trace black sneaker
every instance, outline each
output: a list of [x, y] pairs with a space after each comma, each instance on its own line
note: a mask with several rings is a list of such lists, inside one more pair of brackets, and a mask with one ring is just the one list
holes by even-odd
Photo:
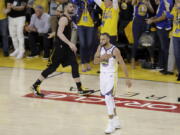
[[33, 58], [38, 57], [38, 54], [30, 54], [30, 55], [26, 57], [28, 58]]
[[166, 71], [167, 72], [165, 69], [158, 71], [162, 74], [166, 75]]
[[78, 94], [83, 96], [92, 94], [93, 92], [94, 94], [94, 90], [78, 90]]
[[170, 71], [167, 71], [166, 74], [169, 75], [174, 75], [174, 73]]
[[178, 97], [178, 102], [180, 102], [180, 97]]
[[44, 61], [45, 60], [48, 60], [50, 58], [47, 56], [43, 56]]
[[180, 81], [180, 72], [178, 75], [177, 81]]
[[4, 52], [4, 57], [8, 57], [9, 55], [9, 53], [8, 52]]
[[44, 97], [44, 95], [45, 94], [41, 93], [39, 86], [38, 84], [38, 86], [34, 87], [36, 86], [31, 86], [31, 90], [34, 94], [35, 96]]
[[159, 72], [165, 75], [173, 75], [174, 73], [169, 71], [163, 70], [162, 70]]
[[48, 59], [49, 58], [49, 54], [44, 54], [43, 59]]

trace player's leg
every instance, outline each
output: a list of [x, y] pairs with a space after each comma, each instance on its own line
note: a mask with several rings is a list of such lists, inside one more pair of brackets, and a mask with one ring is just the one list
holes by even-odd
[[105, 129], [105, 133], [110, 133], [114, 131], [116, 129], [120, 128], [119, 118], [118, 117], [116, 111], [114, 96], [113, 95], [115, 94], [115, 90], [117, 86], [117, 75], [113, 73], [112, 74], [108, 73], [101, 73], [100, 76], [100, 87], [102, 95], [105, 95], [105, 102], [107, 107], [109, 120], [108, 126], [106, 130]]
[[117, 129], [121, 128], [119, 117], [117, 115], [115, 102], [114, 95], [115, 95], [118, 82], [118, 74], [116, 73], [112, 74], [114, 75], [114, 80], [112, 80], [114, 84], [114, 86], [112, 92], [113, 92], [112, 95], [113, 104], [114, 110], [113, 124], [116, 130]]
[[106, 94], [105, 97], [105, 101], [107, 109], [108, 117], [109, 117], [108, 124], [107, 129], [106, 127], [105, 133], [111, 133], [115, 131], [115, 128], [113, 124], [114, 116], [114, 102], [112, 96], [112, 94], [110, 93], [108, 94]]
[[110, 95], [105, 95], [105, 102], [107, 107], [109, 120], [108, 126], [106, 130], [105, 129], [105, 133], [111, 133], [116, 129], [122, 128], [120, 126], [119, 117], [117, 116], [115, 104], [114, 97], [113, 98], [112, 94], [108, 94]]
[[113, 103], [114, 111], [113, 124], [115, 129], [120, 129], [121, 127], [119, 117], [117, 115], [116, 106], [115, 105], [114, 96], [112, 96]]
[[60, 54], [59, 48], [56, 47], [53, 51], [49, 59], [48, 67], [44, 70], [35, 82], [31, 87], [31, 88], [35, 95], [43, 97], [44, 96], [41, 92], [40, 90], [40, 86], [44, 79], [46, 79], [48, 76], [49, 75], [54, 72], [55, 72], [59, 65], [60, 65], [60, 61], [59, 57], [60, 58], [59, 54]]
[[114, 109], [114, 105], [115, 105], [114, 101], [112, 97], [113, 84], [113, 80], [111, 76], [110, 78], [111, 75], [109, 73], [105, 73], [101, 72], [100, 75], [100, 87], [101, 93], [104, 97], [105, 99], [105, 103], [107, 108], [108, 120], [108, 124], [106, 129], [105, 132], [106, 133], [108, 134], [114, 132], [115, 130], [114, 126], [113, 125]]
[[82, 86], [79, 73], [79, 66], [75, 57], [72, 59], [71, 66], [72, 72], [72, 76], [76, 84], [78, 91], [79, 94], [83, 95], [87, 95], [92, 93], [92, 90], [84, 90], [82, 87]]

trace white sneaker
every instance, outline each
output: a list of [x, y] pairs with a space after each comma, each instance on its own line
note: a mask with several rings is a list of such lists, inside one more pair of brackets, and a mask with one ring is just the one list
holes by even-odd
[[119, 119], [118, 115], [117, 117], [116, 115], [113, 119], [113, 125], [115, 129], [120, 129], [121, 127]]
[[22, 59], [24, 56], [24, 52], [20, 52], [17, 56], [16, 59]]
[[113, 125], [113, 120], [110, 119], [107, 127], [105, 131], [106, 134], [110, 134], [114, 132], [115, 130], [114, 126]]
[[18, 50], [16, 50], [9, 55], [12, 57], [16, 57], [18, 54]]

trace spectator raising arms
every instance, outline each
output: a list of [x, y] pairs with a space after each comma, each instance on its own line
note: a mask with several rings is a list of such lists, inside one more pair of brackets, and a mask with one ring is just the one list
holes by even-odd
[[103, 33], [108, 33], [110, 36], [110, 42], [115, 45], [116, 45], [118, 30], [118, 23], [119, 11], [118, 0], [104, 0], [104, 2], [101, 0], [94, 0], [99, 7], [103, 10], [102, 17], [101, 29], [100, 32]]

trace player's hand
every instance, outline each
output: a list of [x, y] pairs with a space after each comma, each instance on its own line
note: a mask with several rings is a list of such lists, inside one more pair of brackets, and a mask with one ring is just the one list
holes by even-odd
[[128, 86], [129, 89], [132, 85], [131, 80], [129, 79], [127, 79], [126, 81], [126, 85]]
[[107, 60], [113, 56], [110, 54], [105, 53], [105, 54], [101, 56], [101, 59], [106, 61]]
[[69, 46], [72, 51], [76, 54], [77, 51], [77, 47], [74, 45], [76, 44], [70, 43]]

